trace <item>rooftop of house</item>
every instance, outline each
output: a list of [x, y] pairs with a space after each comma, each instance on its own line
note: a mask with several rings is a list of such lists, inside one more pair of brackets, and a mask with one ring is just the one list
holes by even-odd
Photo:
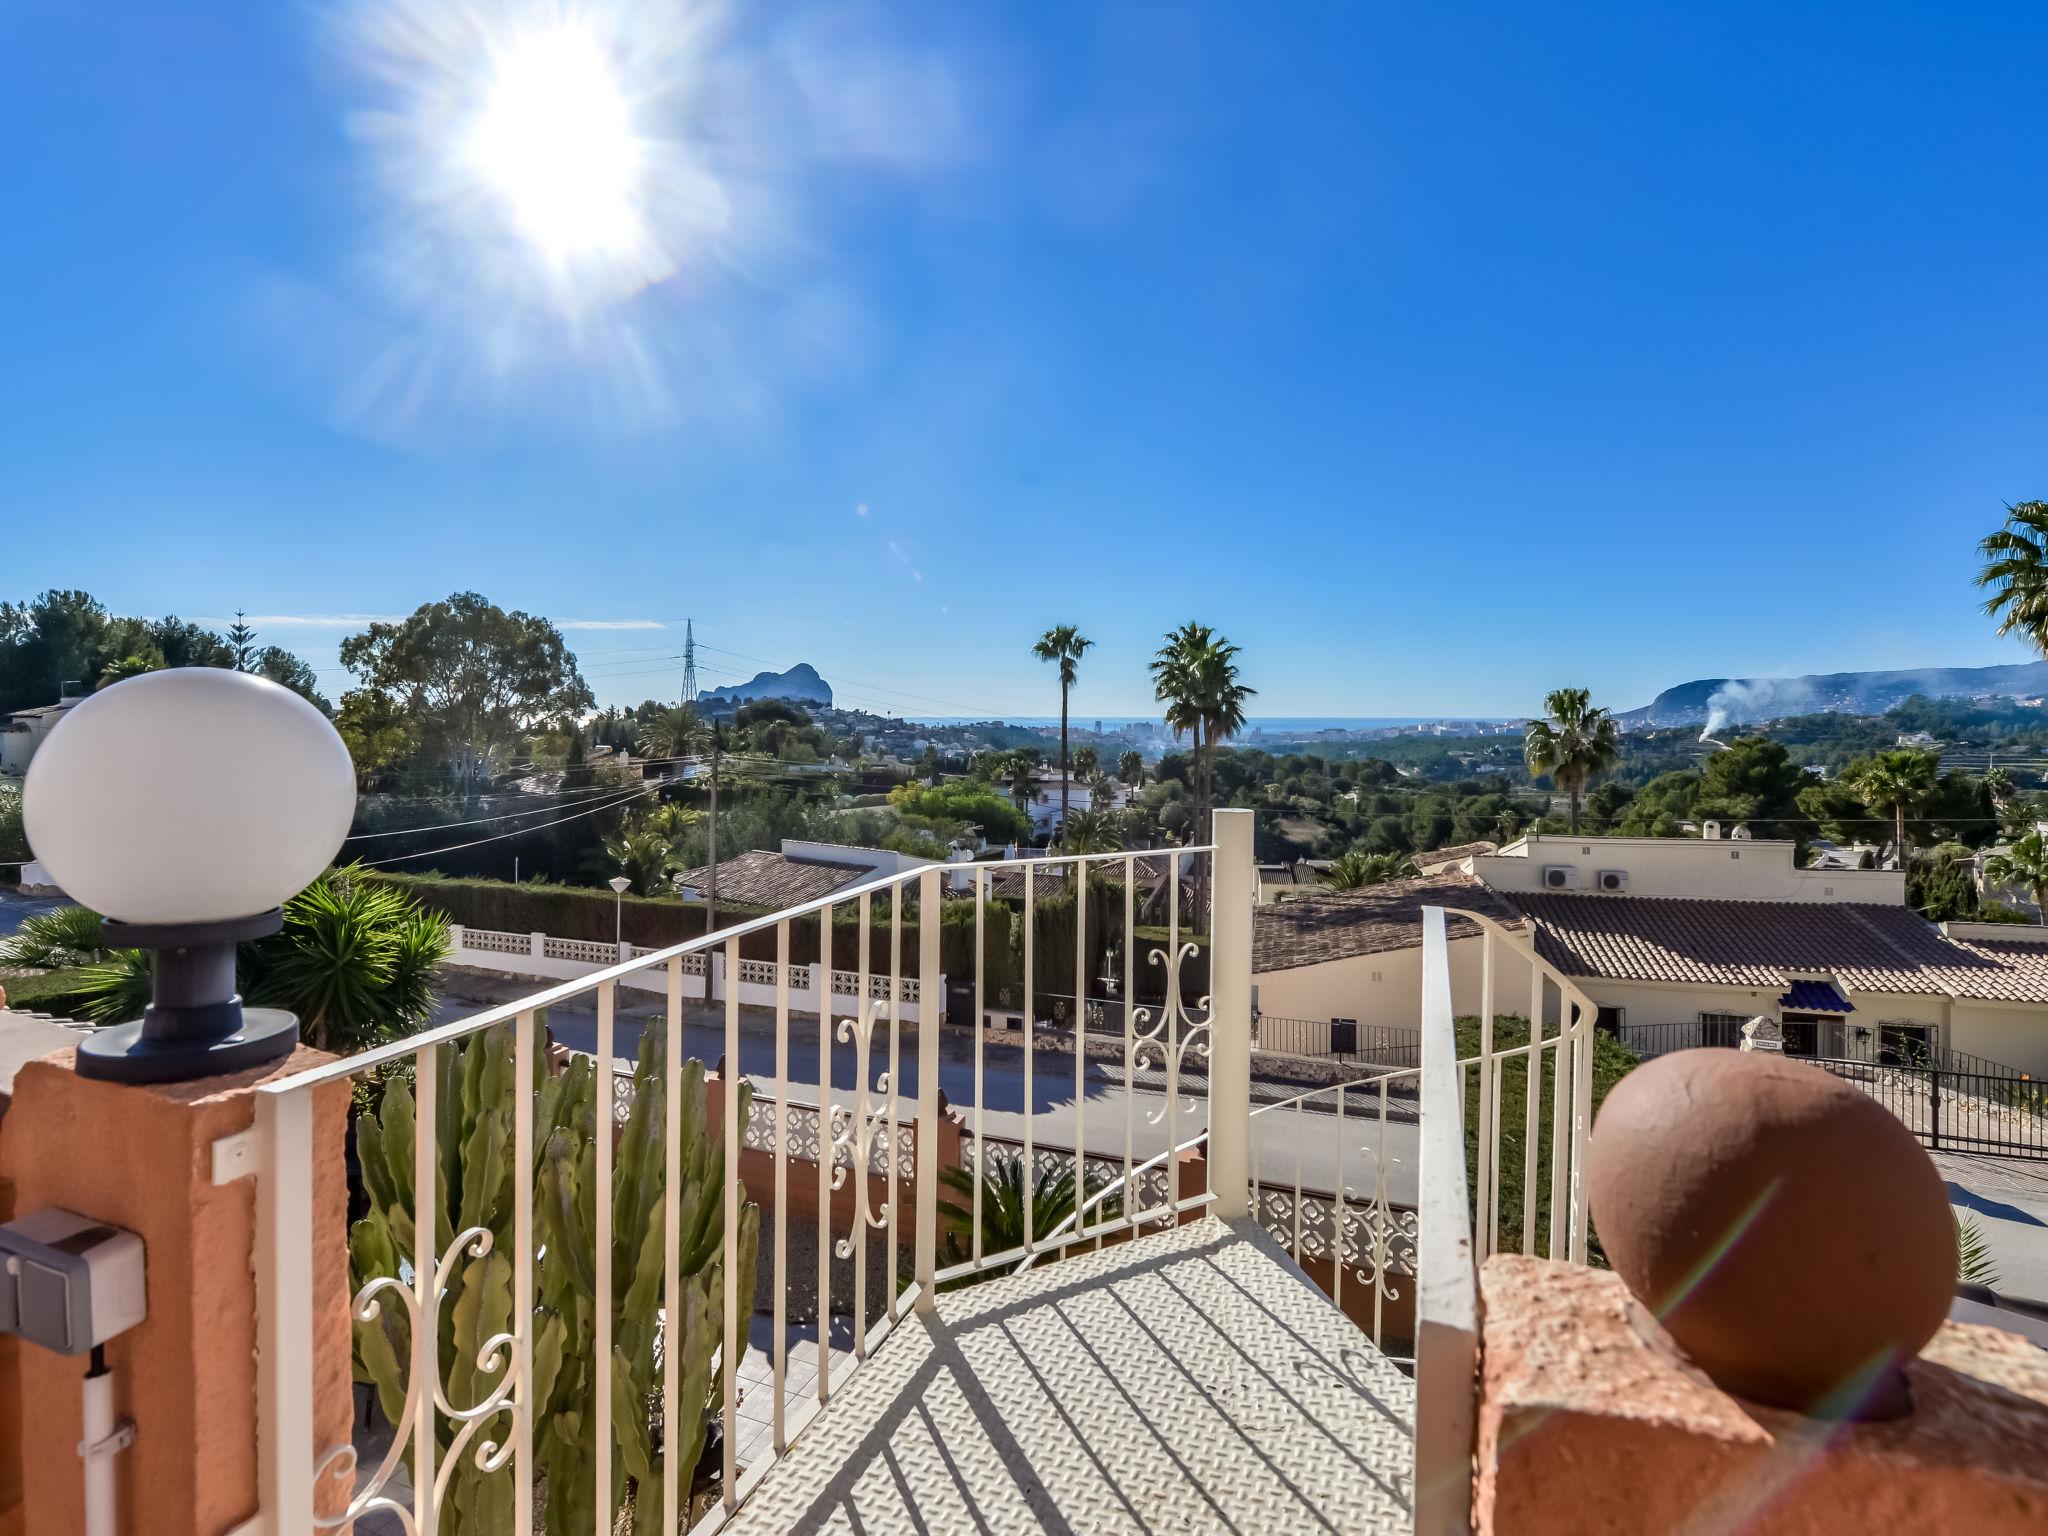
[[1547, 893], [1517, 893], [1513, 902], [1536, 923], [1538, 951], [1564, 974], [1612, 979], [1783, 989], [1801, 974], [1832, 973], [1853, 991], [1953, 997], [1966, 1000], [2048, 1003], [2048, 947], [2037, 943], [1952, 938], [1908, 908], [1891, 905], [1658, 899]]
[[1410, 860], [1419, 873], [1431, 874], [1478, 855], [1491, 854], [1498, 851], [1499, 845], [1491, 840], [1479, 840], [1414, 854]]
[[[1509, 926], [1519, 926], [1522, 917], [1512, 906], [1475, 879], [1453, 870], [1437, 874], [1401, 879], [1350, 891], [1321, 890], [1258, 908], [1254, 916], [1253, 971], [1270, 972], [1420, 946], [1422, 908], [1431, 904], [1477, 911]], [[1453, 917], [1447, 929], [1450, 938], [1473, 936], [1480, 931], [1474, 923]]]
[[[724, 903], [778, 909], [816, 900], [874, 874], [870, 866], [789, 857], [780, 852], [759, 850], [720, 860], [717, 871], [719, 900]], [[706, 865], [685, 871], [677, 880], [683, 887], [702, 892], [708, 888], [710, 872]]]

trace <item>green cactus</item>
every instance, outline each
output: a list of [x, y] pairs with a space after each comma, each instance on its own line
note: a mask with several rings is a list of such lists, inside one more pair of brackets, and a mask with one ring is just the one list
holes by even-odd
[[[722, 1399], [723, 1382], [712, 1370], [723, 1336], [724, 1141], [709, 1135], [704, 1064], [692, 1059], [682, 1066], [677, 1182], [680, 1297], [678, 1423], [665, 1425], [661, 1449], [652, 1444], [648, 1413], [661, 1385], [656, 1365], [663, 1264], [665, 1030], [657, 1025], [642, 1031], [631, 1113], [615, 1143], [612, 1223], [612, 1507], [631, 1499], [635, 1531], [659, 1529], [664, 1455], [679, 1457], [680, 1486], [687, 1488], [702, 1450], [707, 1412]], [[535, 1459], [547, 1481], [547, 1526], [550, 1534], [587, 1531], [595, 1493], [596, 1128], [611, 1096], [585, 1055], [552, 1074], [534, 1054], [535, 1309], [533, 1319]], [[459, 1231], [484, 1226], [492, 1236], [486, 1253], [467, 1243], [451, 1269], [440, 1309], [439, 1364], [448, 1402], [460, 1410], [482, 1401], [503, 1376], [479, 1360], [486, 1341], [511, 1329], [514, 1225], [513, 1040], [506, 1025], [439, 1054], [435, 1251], [445, 1253]], [[415, 1098], [402, 1077], [385, 1083], [378, 1111], [356, 1120], [357, 1145], [370, 1211], [350, 1232], [351, 1279], [356, 1289], [409, 1263], [414, 1243]], [[510, 1416], [499, 1415], [479, 1428], [451, 1475], [440, 1528], [454, 1536], [495, 1536], [511, 1524], [514, 1469], [478, 1470], [478, 1451], [484, 1439], [504, 1440]], [[412, 1363], [406, 1308], [388, 1301], [376, 1319], [355, 1324], [355, 1378], [373, 1386], [388, 1420], [401, 1414]], [[753, 1297], [760, 1209], [747, 1202], [739, 1212], [738, 1295]], [[461, 1425], [440, 1416], [438, 1445], [444, 1459]]]

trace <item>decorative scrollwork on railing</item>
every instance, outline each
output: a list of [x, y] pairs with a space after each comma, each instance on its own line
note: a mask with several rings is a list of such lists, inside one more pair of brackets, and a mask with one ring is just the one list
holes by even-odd
[[[888, 1071], [875, 1078], [871, 1104], [870, 1059], [873, 1028], [887, 1011], [886, 999], [866, 1001], [856, 1017], [840, 1019], [835, 1033], [839, 1042], [855, 1044], [857, 1073], [853, 1106], [833, 1105], [830, 1110], [832, 1172], [831, 1189], [842, 1188], [850, 1169], [871, 1170], [879, 1136], [886, 1157], [897, 1145], [895, 1094]], [[868, 1177], [854, 1179], [856, 1215], [848, 1235], [835, 1241], [834, 1250], [841, 1260], [853, 1256], [856, 1236], [870, 1228], [881, 1230], [890, 1227], [894, 1212], [887, 1201], [871, 1208]]]
[[[398, 1298], [405, 1308], [412, 1348], [408, 1353], [408, 1377], [403, 1405], [391, 1428], [391, 1441], [374, 1472], [339, 1513], [314, 1518], [314, 1527], [323, 1530], [346, 1526], [371, 1514], [394, 1515], [408, 1536], [421, 1536], [420, 1507], [409, 1508], [386, 1490], [412, 1444], [423, 1412], [434, 1410], [459, 1427], [439, 1458], [430, 1508], [438, 1510], [445, 1501], [450, 1479], [475, 1441], [474, 1465], [481, 1473], [495, 1473], [510, 1463], [517, 1445], [514, 1435], [479, 1439], [480, 1431], [497, 1416], [522, 1412], [517, 1332], [500, 1332], [483, 1341], [476, 1354], [476, 1370], [498, 1380], [476, 1404], [459, 1407], [451, 1403], [438, 1376], [423, 1384], [416, 1369], [421, 1328], [435, 1325], [440, 1301], [453, 1268], [462, 1258], [483, 1259], [491, 1253], [495, 1239], [488, 1227], [474, 1226], [457, 1233], [428, 1277], [416, 1276], [412, 1286], [393, 1276], [379, 1276], [366, 1283], [351, 1300], [351, 1319], [361, 1323], [377, 1323], [387, 1294]], [[353, 1444], [330, 1447], [315, 1463], [314, 1484], [316, 1490], [331, 1479], [355, 1479], [359, 1461]]]
[[[1170, 959], [1166, 950], [1155, 947], [1148, 951], [1148, 964], [1165, 967], [1164, 1001], [1156, 1013], [1149, 1007], [1131, 1008], [1133, 1068], [1166, 1067], [1170, 1054], [1175, 1070], [1185, 1069], [1191, 1054], [1206, 1059], [1211, 1015], [1210, 997], [1206, 994], [1196, 999], [1195, 1008], [1201, 1016], [1198, 1022], [1184, 1001], [1181, 979], [1182, 967], [1200, 952], [1198, 944], [1184, 941]], [[1167, 1106], [1163, 1100], [1157, 1109], [1147, 1113], [1148, 1124], [1159, 1124], [1164, 1120]], [[1191, 1097], [1181, 1100], [1184, 1112], [1199, 1112], [1201, 1100]]]

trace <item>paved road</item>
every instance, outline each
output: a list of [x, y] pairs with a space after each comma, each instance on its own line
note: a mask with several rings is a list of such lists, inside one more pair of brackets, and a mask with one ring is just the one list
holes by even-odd
[[1931, 1155], [1947, 1183], [1952, 1205], [1959, 1211], [1973, 1216], [1999, 1269], [1997, 1290], [2013, 1295], [2048, 1301], [2048, 1162], [2031, 1161], [1942, 1152]]
[[[1032, 1055], [1028, 1093], [1023, 1049], [988, 1045], [983, 1058], [983, 1123], [988, 1136], [1022, 1141], [1027, 1103], [1032, 1107], [1032, 1136], [1037, 1145], [1072, 1148], [1078, 1131], [1088, 1153], [1122, 1161], [1126, 1103], [1133, 1107], [1133, 1157], [1140, 1161], [1166, 1148], [1165, 1095], [1142, 1086], [1127, 1094], [1119, 1064], [1089, 1060], [1078, 1096], [1073, 1054], [1041, 1051]], [[1275, 1109], [1254, 1119], [1254, 1148], [1262, 1183], [1292, 1185], [1298, 1151], [1304, 1189], [1330, 1190], [1337, 1176], [1340, 1146], [1335, 1115]], [[1365, 1105], [1354, 1095], [1349, 1101], [1342, 1142], [1344, 1179], [1354, 1193], [1371, 1191], [1374, 1165], [1367, 1149], [1384, 1146], [1391, 1202], [1414, 1203], [1419, 1152], [1418, 1126], [1397, 1097], [1381, 1138], [1376, 1108], [1372, 1120], [1361, 1118]], [[941, 1039], [940, 1088], [951, 1104], [971, 1117], [975, 1098], [972, 1036], [948, 1031]], [[772, 1094], [776, 1063], [771, 1016], [748, 1009], [740, 1031], [740, 1064], [761, 1092]], [[436, 1023], [463, 1016], [482, 1004], [520, 995], [520, 983], [462, 975], [437, 1007]], [[791, 1019], [791, 1098], [815, 1100], [819, 1071], [816, 1020]], [[717, 1062], [727, 1052], [722, 1007], [687, 1005], [683, 1038], [690, 1056]], [[622, 993], [615, 1018], [614, 1055], [629, 1059], [637, 1054], [640, 1030], [664, 1010], [659, 1000]], [[576, 1051], [596, 1050], [594, 1003], [585, 1008], [552, 1010], [548, 1023], [558, 1041]], [[835, 1102], [850, 1103], [857, 1074], [855, 1046], [833, 1042], [832, 1090]], [[919, 1083], [915, 1039], [905, 1037], [897, 1082], [902, 1100], [914, 1103]], [[1206, 1102], [1199, 1097], [1191, 1113], [1184, 1097], [1176, 1122], [1178, 1141], [1199, 1134], [1205, 1124]], [[887, 1068], [886, 1026], [877, 1028], [870, 1080]], [[1294, 1094], [1293, 1086], [1266, 1086], [1262, 1096], [1270, 1100]]]
[[11, 890], [0, 893], [0, 938], [8, 937], [17, 932], [23, 920], [31, 916], [70, 904], [65, 898], [25, 896]]

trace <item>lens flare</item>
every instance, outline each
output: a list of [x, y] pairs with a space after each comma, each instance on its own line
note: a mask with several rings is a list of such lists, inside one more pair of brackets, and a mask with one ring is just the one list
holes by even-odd
[[265, 272], [253, 304], [277, 368], [337, 429], [401, 445], [444, 446], [530, 430], [614, 436], [698, 423], [728, 435], [770, 432], [783, 396], [855, 376], [875, 349], [866, 309], [811, 211], [842, 218], [863, 186], [961, 164], [968, 92], [945, 57], [888, 35], [882, 18], [734, 6], [730, 0], [329, 0], [317, 36], [346, 121], [358, 198], [345, 244], [313, 268]]
[[582, 255], [628, 255], [646, 236], [641, 214], [644, 168], [642, 146], [632, 127], [628, 102], [609, 60], [589, 29], [566, 22], [515, 36], [496, 58], [487, 97], [472, 130], [456, 151], [472, 163], [477, 175], [499, 195], [515, 227], [557, 268]]

